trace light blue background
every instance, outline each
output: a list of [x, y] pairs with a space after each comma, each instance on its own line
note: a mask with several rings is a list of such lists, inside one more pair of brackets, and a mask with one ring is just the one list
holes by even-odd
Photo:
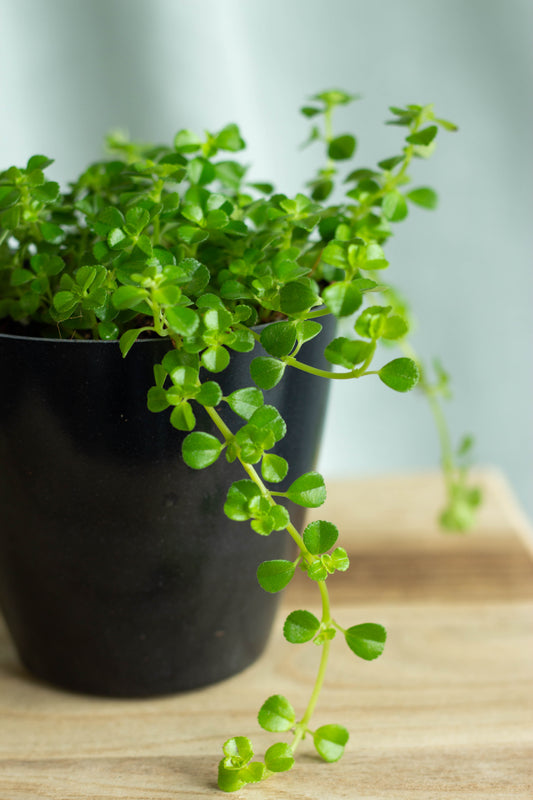
[[[239, 121], [247, 141], [255, 179], [273, 179], [281, 191], [296, 192], [321, 160], [317, 150], [297, 152], [308, 126], [296, 111], [308, 94], [335, 86], [362, 93], [365, 99], [339, 114], [340, 128], [357, 132], [360, 143], [357, 164], [368, 165], [398, 151], [398, 129], [382, 126], [389, 104], [434, 102], [437, 112], [461, 125], [459, 134], [441, 135], [438, 150], [430, 162], [416, 164], [416, 182], [437, 187], [441, 200], [438, 213], [414, 212], [387, 248], [392, 264], [388, 275], [410, 299], [420, 324], [413, 341], [424, 357], [438, 355], [453, 375], [454, 401], [446, 407], [454, 437], [468, 431], [476, 435], [478, 462], [503, 468], [528, 511], [533, 514], [532, 483], [533, 420], [532, 415], [531, 304], [533, 4], [528, 0], [327, 0], [90, 0], [0, 0], [0, 155], [2, 164], [21, 163], [36, 151], [56, 158], [52, 176], [65, 182], [99, 154], [103, 134], [112, 127], [126, 127], [134, 137], [165, 141], [180, 127], [215, 129], [229, 121]], [[334, 384], [321, 463], [325, 476], [354, 475], [426, 468], [437, 464], [436, 434], [424, 401], [415, 394], [398, 396], [370, 377], [350, 385]]]

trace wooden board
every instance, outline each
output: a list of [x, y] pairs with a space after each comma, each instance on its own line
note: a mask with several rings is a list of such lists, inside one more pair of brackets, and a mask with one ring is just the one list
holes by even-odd
[[[311, 744], [303, 742], [294, 771], [232, 795], [237, 798], [401, 800], [531, 800], [533, 793], [533, 538], [502, 477], [496, 473], [482, 474], [487, 498], [478, 530], [467, 536], [444, 536], [433, 522], [443, 489], [437, 475], [409, 475], [337, 483], [331, 488], [327, 503], [315, 516], [334, 520], [342, 529], [342, 542], [352, 557], [353, 570], [331, 582], [336, 618], [345, 626], [367, 621], [380, 622], [388, 627], [389, 637], [384, 657], [371, 664], [354, 658], [342, 642], [335, 642], [328, 682], [312, 723], [341, 722], [352, 732], [346, 755], [338, 764], [328, 765], [314, 757]], [[297, 580], [287, 590], [274, 634], [264, 658], [243, 673], [214, 687], [169, 698], [141, 701], [102, 700], [64, 693], [35, 682], [20, 668], [4, 628], [0, 628], [0, 800], [112, 800], [169, 800], [223, 796], [216, 790], [216, 768], [222, 742], [231, 735], [250, 735], [259, 753], [274, 740], [254, 723], [258, 707], [271, 692], [286, 694], [299, 711], [305, 706], [314, 678], [318, 653], [313, 644], [294, 646], [283, 641], [278, 630], [288, 610], [304, 606], [319, 609], [306, 580]]]

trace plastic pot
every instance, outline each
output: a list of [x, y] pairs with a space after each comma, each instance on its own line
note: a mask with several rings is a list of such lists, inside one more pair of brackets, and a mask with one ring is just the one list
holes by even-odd
[[[153, 365], [169, 347], [165, 340], [139, 340], [124, 360], [116, 342], [51, 340], [1, 334], [0, 343], [0, 604], [23, 665], [35, 676], [70, 690], [113, 696], [150, 696], [186, 690], [219, 681], [249, 666], [265, 648], [278, 599], [258, 586], [255, 569], [265, 559], [286, 557], [292, 553], [288, 534], [279, 532], [264, 538], [252, 532], [248, 524], [229, 521], [221, 510], [231, 481], [245, 477], [239, 463], [228, 464], [223, 456], [207, 470], [188, 469], [181, 457], [182, 433], [172, 428], [166, 412], [155, 414], [146, 409], [146, 392], [153, 382]], [[289, 459], [290, 470], [286, 485], [315, 464], [330, 382], [290, 369], [279, 385], [265, 394], [265, 402], [274, 404], [287, 422], [288, 434], [275, 450]], [[229, 369], [213, 377], [226, 393], [250, 384], [249, 363], [260, 352], [233, 355]], [[302, 360], [323, 367], [323, 333], [302, 348]], [[222, 403], [223, 418], [235, 430], [242, 422]], [[292, 519], [301, 524], [303, 509], [292, 506]], [[327, 318], [324, 326], [332, 328], [335, 322]]]

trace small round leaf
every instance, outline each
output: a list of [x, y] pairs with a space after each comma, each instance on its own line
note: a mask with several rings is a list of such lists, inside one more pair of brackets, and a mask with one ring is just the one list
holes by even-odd
[[264, 590], [270, 593], [275, 593], [285, 588], [293, 577], [295, 571], [295, 567], [293, 563], [287, 560], [279, 559], [264, 562], [260, 564], [257, 570], [257, 574], [258, 582]]
[[269, 747], [265, 754], [265, 762], [266, 768], [272, 772], [282, 772], [290, 770], [294, 764], [293, 752], [289, 744], [280, 742]]
[[333, 523], [321, 520], [310, 523], [303, 532], [303, 537], [304, 543], [309, 552], [315, 555], [319, 555], [328, 551], [336, 543], [338, 536], [338, 529]]
[[335, 724], [323, 725], [315, 731], [313, 735], [314, 744], [320, 756], [327, 762], [337, 762], [342, 756], [349, 737], [348, 731], [343, 726]]
[[212, 372], [218, 373], [226, 369], [230, 361], [230, 355], [226, 348], [220, 345], [215, 345], [208, 348], [201, 354], [201, 362], [205, 368]]
[[356, 655], [365, 660], [374, 660], [382, 654], [387, 636], [385, 628], [383, 626], [373, 623], [366, 623], [350, 627], [345, 633], [345, 638], [349, 647]]
[[264, 729], [271, 732], [280, 732], [289, 730], [294, 724], [296, 720], [296, 715], [294, 709], [288, 700], [283, 695], [273, 695], [267, 699], [260, 709], [258, 716], [258, 723]]
[[297, 334], [297, 330], [295, 322], [291, 321], [281, 321], [269, 325], [261, 332], [261, 343], [265, 350], [271, 355], [279, 358], [288, 355], [292, 350], [296, 342]]
[[326, 498], [326, 489], [323, 476], [316, 472], [309, 472], [301, 476], [294, 481], [286, 492], [288, 498], [295, 503], [304, 507], [313, 508], [318, 507], [324, 503]]
[[332, 139], [329, 144], [328, 151], [329, 157], [334, 160], [345, 160], [351, 158], [356, 148], [356, 140], [352, 135], [346, 134]]
[[263, 395], [260, 389], [251, 387], [234, 391], [226, 399], [227, 403], [233, 411], [244, 419], [249, 420], [255, 411], [262, 406], [264, 402]]
[[285, 369], [285, 364], [277, 359], [268, 357], [255, 357], [251, 363], [250, 368], [250, 372], [252, 379], [257, 386], [261, 389], [267, 390], [272, 388], [277, 385], [283, 376]]
[[381, 381], [394, 390], [400, 392], [406, 392], [412, 389], [417, 383], [419, 379], [419, 369], [416, 363], [411, 359], [402, 357], [395, 359], [382, 367], [378, 374]]
[[283, 480], [286, 476], [288, 472], [288, 462], [283, 458], [274, 454], [267, 453], [263, 457], [261, 465], [261, 473], [265, 481], [277, 483]]
[[223, 448], [222, 444], [217, 438], [210, 434], [198, 431], [190, 434], [185, 438], [182, 447], [182, 452], [185, 463], [190, 467], [194, 469], [202, 469], [211, 465], [217, 460]]
[[304, 643], [310, 641], [315, 635], [320, 627], [320, 623], [316, 616], [310, 612], [305, 610], [296, 610], [288, 615], [284, 625], [283, 632], [285, 638], [292, 643]]

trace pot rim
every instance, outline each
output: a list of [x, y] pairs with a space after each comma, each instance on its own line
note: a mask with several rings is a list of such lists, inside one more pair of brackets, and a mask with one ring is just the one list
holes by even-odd
[[[83, 339], [43, 337], [35, 336], [29, 336], [18, 334], [10, 334], [0, 332], [0, 339], [6, 339], [20, 341], [50, 343], [66, 343], [80, 345], [84, 344], [89, 345], [119, 345], [119, 339], [110, 340], [96, 339]], [[168, 340], [168, 337], [140, 337], [136, 340], [135, 344], [152, 342], [158, 342]], [[272, 324], [272, 322], [267, 322], [259, 325], [251, 326], [249, 330], [260, 331]], [[315, 310], [322, 310], [326, 306], [320, 306]], [[329, 313], [323, 316], [326, 319], [332, 315]], [[275, 322], [285, 320], [275, 320]]]

